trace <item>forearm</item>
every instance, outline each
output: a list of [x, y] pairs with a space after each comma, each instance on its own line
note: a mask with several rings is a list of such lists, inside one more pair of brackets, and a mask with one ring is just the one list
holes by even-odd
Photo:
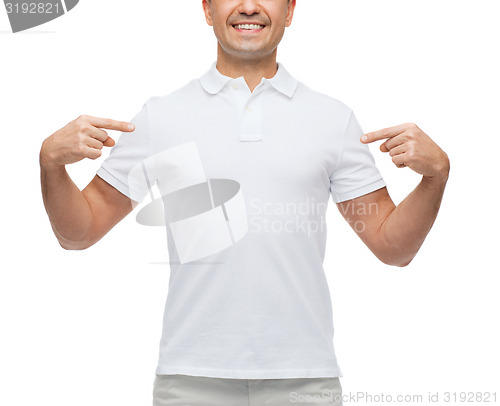
[[44, 205], [50, 221], [53, 230], [61, 246], [66, 249], [81, 249], [86, 237], [89, 233], [92, 226], [93, 217], [91, 209], [85, 197], [71, 179], [64, 166], [51, 166], [46, 163], [41, 153], [40, 157], [41, 179], [41, 186]]
[[429, 178], [424, 176], [416, 188], [387, 216], [380, 229], [381, 235], [385, 242], [387, 262], [394, 265], [403, 266], [408, 265], [417, 253], [423, 243], [433, 224], [437, 216], [448, 177], [448, 172], [445, 172], [442, 176]]

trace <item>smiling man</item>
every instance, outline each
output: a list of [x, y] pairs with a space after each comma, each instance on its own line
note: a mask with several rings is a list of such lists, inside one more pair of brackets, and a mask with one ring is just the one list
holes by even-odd
[[[63, 249], [84, 250], [97, 242], [157, 186], [162, 193], [171, 271], [153, 393], [153, 406], [210, 405], [286, 405], [306, 402], [310, 405], [342, 405], [341, 371], [334, 351], [331, 300], [323, 266], [326, 243], [325, 214], [330, 197], [365, 245], [385, 264], [401, 267], [408, 265], [416, 255], [437, 215], [450, 168], [448, 157], [416, 124], [403, 124], [364, 135], [353, 111], [339, 100], [311, 89], [293, 77], [276, 58], [277, 47], [293, 17], [296, 0], [203, 0], [206, 22], [213, 27], [217, 41], [217, 59], [206, 72], [169, 95], [150, 98], [130, 123], [82, 115], [44, 140], [40, 153], [42, 193], [54, 233]], [[382, 139], [381, 151], [388, 154], [398, 168], [406, 167], [422, 175], [421, 183], [397, 206], [393, 203], [367, 144]], [[101, 156], [103, 146], [114, 147], [87, 187], [80, 191], [68, 176], [64, 166], [86, 158], [95, 159]], [[123, 131], [116, 146], [104, 129]]]

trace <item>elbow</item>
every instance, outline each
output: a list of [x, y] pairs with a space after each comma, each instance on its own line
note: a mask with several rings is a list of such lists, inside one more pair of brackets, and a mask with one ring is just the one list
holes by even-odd
[[93, 245], [93, 244], [85, 242], [74, 242], [63, 240], [58, 240], [60, 246], [65, 250], [84, 250], [88, 248]]
[[387, 265], [393, 266], [401, 268], [406, 267], [410, 264], [416, 255], [418, 251], [407, 246], [393, 242], [389, 242], [385, 239], [383, 239], [383, 243], [379, 244], [374, 251], [375, 254], [380, 261]]
[[55, 234], [59, 244], [64, 250], [84, 250], [90, 247], [96, 243], [97, 239], [89, 233], [81, 236], [81, 238], [70, 239], [63, 236], [61, 234], [56, 232]]
[[407, 267], [411, 262], [418, 252], [418, 247], [416, 250], [407, 243], [400, 241], [388, 238], [384, 229], [379, 228], [380, 232], [375, 240], [377, 244], [372, 244], [372, 251], [381, 262], [387, 265], [402, 268]]
[[393, 261], [381, 260], [384, 264], [388, 265], [402, 268], [408, 266], [411, 262], [411, 258], [410, 260], [400, 261]]
[[394, 252], [389, 252], [389, 253], [377, 255], [378, 259], [385, 264], [391, 266], [393, 266], [401, 268], [408, 266], [411, 262], [415, 256], [416, 255], [409, 255], [411, 256], [405, 255], [397, 255], [396, 256]]
[[396, 263], [393, 264], [393, 266], [396, 266], [402, 268], [408, 266], [411, 262], [413, 258], [411, 258], [411, 259], [403, 261]]

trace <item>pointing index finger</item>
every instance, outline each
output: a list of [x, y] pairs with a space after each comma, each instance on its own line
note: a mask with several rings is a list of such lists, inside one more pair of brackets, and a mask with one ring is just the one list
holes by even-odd
[[400, 134], [404, 132], [406, 128], [403, 124], [398, 126], [382, 129], [377, 131], [364, 134], [361, 138], [362, 143], [369, 143], [374, 141], [383, 139], [387, 138], [391, 138]]
[[113, 130], [129, 132], [133, 131], [135, 128], [134, 124], [115, 120], [106, 118], [92, 117], [90, 115], [89, 120], [92, 125], [99, 128], [103, 128]]

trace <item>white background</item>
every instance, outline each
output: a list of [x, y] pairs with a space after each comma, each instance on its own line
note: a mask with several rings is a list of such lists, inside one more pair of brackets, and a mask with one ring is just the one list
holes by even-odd
[[[344, 392], [403, 395], [469, 391], [500, 392], [498, 299], [498, 170], [500, 93], [498, 47], [500, 36], [497, 1], [298, 0], [294, 18], [278, 49], [278, 58], [292, 75], [314, 89], [337, 98], [352, 107], [366, 132], [407, 122], [415, 122], [450, 156], [451, 170], [439, 216], [416, 258], [407, 268], [390, 267], [378, 261], [345, 222], [331, 201], [328, 213], [329, 236], [325, 266], [333, 301], [336, 352], [344, 376], [341, 380]], [[169, 274], [164, 229], [142, 227], [134, 221], [137, 209], [94, 246], [84, 251], [65, 251], [57, 244], [44, 209], [40, 189], [38, 156], [42, 140], [81, 114], [130, 120], [150, 96], [167, 94], [205, 73], [216, 58], [216, 37], [205, 21], [200, 1], [156, 0], [82, 0], [68, 15], [25, 32], [12, 34], [2, 5], [0, 11], [1, 212], [0, 349], [0, 405], [150, 405]], [[370, 146], [395, 203], [399, 203], [418, 183], [421, 177], [409, 168], [397, 169], [376, 143]], [[98, 161], [85, 160], [66, 168], [81, 190], [91, 180], [109, 150]], [[115, 140], [121, 134], [110, 131]]]

